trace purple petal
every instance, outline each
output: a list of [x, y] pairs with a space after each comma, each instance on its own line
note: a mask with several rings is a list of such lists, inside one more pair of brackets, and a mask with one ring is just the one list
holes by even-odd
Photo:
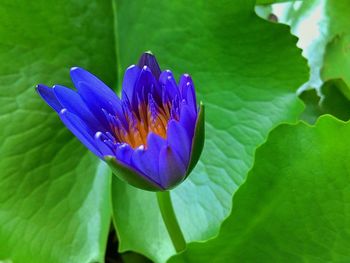
[[184, 127], [182, 127], [180, 123], [174, 120], [172, 120], [168, 123], [167, 130], [167, 137], [168, 145], [173, 149], [174, 153], [178, 155], [182, 161], [186, 169], [189, 163], [190, 154], [192, 141], [189, 136], [188, 133]]
[[131, 166], [134, 167], [148, 178], [148, 179], [157, 184], [159, 184], [160, 181], [158, 169], [159, 155], [159, 150], [157, 155], [153, 155], [142, 147], [138, 147], [140, 148], [135, 149], [131, 159]]
[[150, 178], [155, 182], [159, 182], [158, 163], [159, 158], [158, 156], [154, 156], [153, 160], [151, 159], [150, 161], [149, 156], [149, 154], [144, 150], [140, 149], [136, 149], [132, 157], [132, 166], [134, 166], [135, 167], [149, 178]]
[[[166, 70], [162, 72], [160, 76], [159, 81], [161, 85], [163, 90], [165, 90], [166, 94], [167, 94], [167, 98], [171, 101], [176, 97], [180, 98], [180, 91], [177, 85], [172, 72], [170, 70]], [[167, 103], [167, 101], [163, 101], [163, 103]]]
[[137, 79], [138, 80], [140, 72], [141, 72], [141, 68], [137, 66], [133, 65], [126, 70], [126, 71], [124, 75], [122, 87], [123, 89], [122, 95], [122, 99], [123, 101], [127, 99], [131, 102], [133, 98], [134, 89], [136, 84]]
[[162, 187], [167, 188], [174, 186], [182, 181], [186, 174], [186, 168], [183, 163], [180, 159], [178, 155], [174, 152], [170, 146], [164, 146], [161, 150], [159, 158], [159, 172], [161, 181], [161, 185]]
[[53, 89], [46, 86], [42, 84], [38, 84], [40, 85], [37, 85], [36, 90], [38, 93], [50, 107], [59, 113], [62, 109], [63, 108], [59, 101], [57, 99], [53, 91]]
[[131, 163], [131, 159], [134, 152], [134, 149], [129, 145], [125, 143], [123, 143], [118, 146], [116, 154], [116, 158], [121, 162], [125, 164], [130, 165]]
[[167, 143], [164, 139], [154, 133], [150, 133], [147, 138], [147, 149], [143, 150], [136, 150], [132, 157], [132, 164], [149, 177], [153, 179], [154, 181], [159, 183], [160, 181], [158, 169], [159, 169], [159, 155], [161, 148]]
[[97, 132], [94, 137], [95, 141], [95, 143], [97, 147], [103, 156], [105, 156], [109, 155], [114, 156], [115, 154], [113, 148], [108, 144], [109, 140], [106, 140], [106, 135], [105, 135], [101, 132]]
[[95, 141], [93, 137], [93, 131], [91, 131], [87, 125], [77, 116], [72, 113], [71, 113], [66, 109], [62, 109], [59, 114], [59, 118], [60, 117], [62, 121], [73, 134], [91, 151], [96, 155], [101, 158], [102, 158], [102, 154], [101, 153], [98, 149], [96, 145]]
[[148, 95], [150, 92], [153, 96], [153, 97], [157, 103], [161, 103], [161, 91], [158, 83], [148, 67], [144, 66], [141, 70], [139, 77], [135, 85], [133, 97], [132, 101], [132, 105], [136, 110], [139, 103], [147, 103]]
[[161, 73], [161, 70], [157, 61], [154, 55], [149, 51], [148, 52], [144, 52], [141, 56], [139, 60], [138, 66], [141, 68], [142, 68], [145, 66], [149, 67], [152, 73], [155, 77], [158, 80]]
[[182, 98], [186, 100], [187, 104], [189, 105], [191, 110], [193, 110], [194, 113], [197, 113], [197, 108], [196, 95], [194, 85], [192, 79], [188, 74], [185, 74], [181, 76], [179, 84], [179, 88], [181, 91]]
[[[158, 158], [160, 151], [166, 143], [166, 140], [152, 132], [148, 134], [147, 141], [147, 149], [146, 151], [148, 155], [151, 159], [149, 160], [155, 160]], [[158, 166], [158, 164], [156, 165]], [[158, 167], [156, 168], [158, 169]]]
[[85, 103], [90, 110], [103, 126], [107, 131], [110, 127], [110, 124], [106, 118], [106, 113], [110, 114], [113, 116], [118, 116], [118, 119], [126, 126], [126, 120], [122, 112], [121, 100], [116, 105], [110, 100], [106, 99], [103, 94], [97, 95], [93, 89], [91, 89], [89, 85], [84, 82], [80, 82], [80, 87], [83, 92], [78, 91], [78, 93], [82, 98]]
[[91, 112], [77, 92], [76, 92], [71, 89], [56, 84], [53, 88], [55, 94], [58, 100], [64, 108], [65, 108], [70, 112], [76, 115], [87, 124], [90, 128], [96, 132], [105, 130], [100, 123]]
[[98, 119], [103, 118], [103, 115], [101, 111], [102, 108], [113, 114], [121, 114], [121, 102], [118, 96], [107, 86], [100, 80], [96, 76], [81, 68], [73, 67], [70, 72], [72, 80], [74, 84], [77, 89], [79, 94], [86, 103], [91, 108], [93, 112], [98, 114]]
[[197, 116], [193, 114], [188, 105], [182, 105], [180, 115], [180, 119], [179, 121], [181, 125], [186, 131], [188, 135], [192, 142], [192, 140], [196, 123], [196, 118]]

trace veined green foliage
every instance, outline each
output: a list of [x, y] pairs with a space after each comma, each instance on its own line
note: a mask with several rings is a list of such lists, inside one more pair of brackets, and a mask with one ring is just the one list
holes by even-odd
[[110, 193], [110, 172], [106, 165], [102, 164], [77, 141], [62, 124], [56, 114], [41, 101], [34, 88], [37, 83], [52, 84], [56, 81], [69, 86], [69, 68], [78, 64], [94, 72], [112, 86], [115, 82], [115, 56], [113, 36], [113, 16], [110, 2], [90, 1], [88, 5], [79, 1], [37, 1], [29, 2], [4, 0], [0, 4], [0, 162], [0, 260], [8, 260], [14, 263], [103, 262], [110, 221], [110, 206], [108, 202]]
[[266, 143], [257, 150], [254, 165], [248, 176], [247, 180], [237, 192], [233, 200], [233, 206], [231, 216], [223, 223], [220, 234], [216, 238], [205, 243], [192, 243], [183, 254], [173, 258], [170, 262], [344, 262], [349, 261], [350, 255], [349, 247], [350, 241], [350, 207], [346, 204], [350, 203], [350, 176], [349, 171], [350, 145], [349, 141], [350, 123], [341, 122], [330, 116], [322, 116], [314, 127], [301, 123], [294, 125], [282, 125], [271, 132]]

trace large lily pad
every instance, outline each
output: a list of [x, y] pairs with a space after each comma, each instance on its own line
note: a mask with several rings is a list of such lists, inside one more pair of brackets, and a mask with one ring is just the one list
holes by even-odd
[[110, 172], [106, 165], [99, 166], [100, 162], [79, 143], [67, 130], [56, 115], [37, 95], [34, 88], [37, 83], [45, 83], [49, 85], [56, 83], [69, 84], [69, 67], [79, 65], [94, 72], [110, 84], [114, 83], [115, 54], [112, 35], [112, 11], [108, 2], [92, 1], [85, 3], [77, 1], [35, 1], [25, 2], [3, 0], [0, 5], [0, 60], [0, 188], [0, 261], [19, 263], [32, 263], [103, 262], [110, 219], [109, 199], [110, 185]]
[[[216, 238], [205, 243], [197, 243], [191, 244], [186, 252], [174, 258], [169, 262], [313, 262], [347, 262], [350, 257], [350, 225], [349, 221], [350, 213], [350, 207], [346, 204], [350, 203], [350, 162], [350, 143], [349, 138], [350, 124], [339, 121], [330, 116], [322, 116], [314, 128], [301, 122], [297, 125], [283, 125], [274, 130], [269, 137], [267, 142], [257, 151], [254, 166], [247, 179], [234, 196], [232, 213], [222, 226], [220, 234]], [[337, 156], [330, 161], [329, 156]]]

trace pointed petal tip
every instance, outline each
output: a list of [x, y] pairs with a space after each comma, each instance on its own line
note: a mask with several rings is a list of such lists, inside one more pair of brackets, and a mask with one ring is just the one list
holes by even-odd
[[154, 56], [154, 55], [151, 50], [148, 50], [146, 51], [142, 54], [147, 54], [153, 56]]
[[161, 71], [158, 63], [156, 58], [151, 51], [145, 51], [141, 56], [139, 60], [138, 65], [141, 68], [145, 67], [143, 66], [148, 66], [150, 69], [153, 75], [158, 79], [161, 73]]
[[52, 87], [53, 90], [55, 91], [59, 90], [59, 92], [66, 91], [64, 90], [69, 90], [75, 92], [74, 90], [65, 86], [60, 85], [58, 84], [54, 84]]
[[128, 66], [126, 70], [132, 69], [136, 67], [136, 66], [137, 65], [133, 64], [129, 66], [129, 68]]
[[86, 72], [88, 71], [84, 69], [84, 68], [76, 66], [74, 66], [70, 68], [70, 74], [73, 74], [81, 72]]
[[135, 151], [144, 151], [145, 149], [144, 145], [141, 145], [137, 147]]
[[96, 77], [97, 79], [97, 77], [87, 70], [81, 67], [75, 66], [74, 66], [70, 68], [70, 76], [73, 83], [76, 87], [77, 88], [79, 88], [79, 82], [85, 82], [90, 83], [88, 82], [93, 82]]
[[99, 140], [103, 134], [103, 133], [99, 131], [95, 133], [94, 138]]
[[40, 95], [48, 89], [50, 87], [45, 86], [47, 85], [41, 84], [37, 84], [35, 87], [36, 92]]
[[77, 70], [79, 70], [79, 68], [80, 67], [74, 66], [70, 68], [70, 72]]
[[148, 73], [152, 74], [153, 73], [151, 68], [147, 65], [145, 65], [141, 67], [141, 71], [140, 74], [143, 74], [147, 72]]
[[49, 88], [49, 87], [43, 84], [40, 83], [35, 86], [37, 88]]
[[157, 62], [155, 57], [153, 53], [151, 52], [147, 52], [147, 51], [143, 53], [142, 54], [139, 59], [139, 66], [142, 67], [144, 65], [149, 65], [150, 62]]
[[36, 91], [43, 100], [53, 109], [57, 112], [60, 112], [63, 106], [61, 104], [58, 100], [54, 92], [53, 88], [47, 86], [42, 84], [38, 84], [35, 89]]
[[191, 74], [186, 73], [184, 74], [182, 74], [179, 81], [179, 85], [181, 88], [184, 84], [185, 85], [193, 84], [193, 81], [191, 76], [189, 75]]
[[162, 71], [160, 75], [159, 81], [163, 83], [167, 82], [166, 81], [166, 80], [170, 80], [174, 79], [175, 81], [174, 76], [171, 70], [167, 69], [167, 70]]
[[66, 115], [68, 112], [66, 108], [62, 108], [59, 113], [61, 115]]
[[74, 66], [70, 68], [70, 74], [71, 78], [73, 81], [74, 83], [75, 78], [81, 76], [79, 75], [86, 73], [84, 72], [88, 72], [86, 70], [82, 68], [77, 66]]

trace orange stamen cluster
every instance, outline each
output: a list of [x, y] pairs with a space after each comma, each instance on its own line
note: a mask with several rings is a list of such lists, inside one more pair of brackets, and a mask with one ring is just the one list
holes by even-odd
[[134, 149], [142, 145], [147, 149], [147, 138], [148, 134], [152, 132], [156, 134], [165, 139], [166, 138], [167, 126], [168, 122], [171, 118], [170, 103], [162, 104], [162, 108], [155, 104], [156, 109], [156, 113], [152, 112], [150, 104], [147, 105], [143, 104], [139, 104], [138, 109], [138, 114], [131, 112], [132, 116], [125, 116], [126, 119], [129, 125], [128, 130], [113, 127], [114, 134], [117, 140], [128, 144]]

